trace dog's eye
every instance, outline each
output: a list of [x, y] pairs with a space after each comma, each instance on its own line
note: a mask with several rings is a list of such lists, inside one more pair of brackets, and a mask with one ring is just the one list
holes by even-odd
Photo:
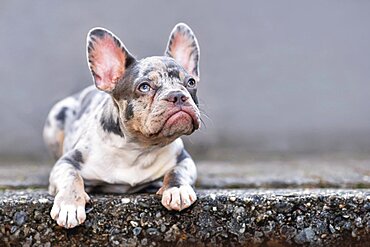
[[196, 86], [196, 81], [192, 78], [191, 78], [187, 81], [187, 85], [185, 85], [189, 88], [195, 88]]
[[150, 91], [151, 87], [148, 83], [145, 82], [145, 83], [140, 84], [138, 88], [139, 90], [140, 91], [146, 93]]

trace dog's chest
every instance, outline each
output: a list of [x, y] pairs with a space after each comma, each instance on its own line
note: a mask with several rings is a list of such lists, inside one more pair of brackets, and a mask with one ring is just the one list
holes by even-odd
[[150, 152], [141, 152], [134, 150], [119, 148], [115, 148], [104, 146], [96, 147], [91, 150], [81, 171], [82, 177], [89, 180], [97, 180], [112, 184], [128, 184], [132, 186], [153, 181], [163, 176], [168, 171], [176, 165], [176, 158], [183, 145], [181, 139], [179, 139], [169, 145], [161, 149]]

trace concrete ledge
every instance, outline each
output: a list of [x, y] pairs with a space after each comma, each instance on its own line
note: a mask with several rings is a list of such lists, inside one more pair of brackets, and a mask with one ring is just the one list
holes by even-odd
[[[209, 161], [204, 161], [196, 162], [198, 171], [197, 187], [205, 189], [266, 188], [272, 189], [281, 188], [329, 188], [370, 189], [370, 155], [364, 156], [332, 156], [328, 155], [323, 157], [303, 157], [299, 156], [285, 157], [258, 157], [254, 159], [244, 160], [239, 163], [231, 162]], [[47, 162], [40, 162], [23, 160], [15, 161], [0, 160], [0, 189], [39, 188], [47, 188], [50, 171], [53, 165], [53, 161]]]
[[204, 190], [198, 191], [199, 200], [193, 207], [180, 213], [167, 211], [161, 206], [158, 196], [148, 194], [126, 195], [92, 195], [92, 203], [87, 206], [88, 215], [85, 224], [74, 229], [67, 230], [60, 228], [51, 220], [49, 213], [53, 199], [43, 190], [20, 191], [10, 190], [0, 192], [0, 246], [101, 246], [105, 245], [114, 246], [231, 246], [370, 246], [370, 190]]

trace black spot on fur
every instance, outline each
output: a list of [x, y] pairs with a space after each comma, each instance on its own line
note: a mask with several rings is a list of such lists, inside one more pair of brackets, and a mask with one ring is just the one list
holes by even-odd
[[172, 78], [179, 78], [177, 79], [181, 78], [179, 76], [179, 70], [175, 69], [171, 70], [168, 71], [168, 76]]
[[102, 127], [104, 131], [118, 135], [122, 137], [124, 137], [124, 136], [119, 125], [119, 122], [117, 118], [115, 121], [111, 115], [110, 116], [106, 118], [103, 116], [101, 117], [100, 122]]
[[63, 124], [65, 123], [66, 115], [66, 113], [68, 109], [67, 107], [62, 107], [62, 108], [56, 116], [56, 120], [62, 123]]
[[184, 160], [184, 159], [189, 158], [190, 158], [190, 156], [188, 152], [184, 149], [183, 148], [181, 152], [177, 157], [177, 164]]
[[103, 38], [106, 33], [107, 35], [107, 32], [101, 29], [94, 29], [91, 33], [90, 35], [92, 36], [96, 36], [102, 38]]
[[131, 103], [128, 103], [126, 109], [125, 114], [125, 118], [128, 120], [132, 119], [134, 117], [133, 106]]
[[196, 174], [191, 173], [188, 166], [192, 164], [188, 162], [180, 162], [188, 158], [192, 158], [190, 156], [184, 148], [179, 155], [177, 157], [177, 165], [170, 171], [166, 174], [163, 182], [165, 187], [169, 188], [172, 187], [179, 187], [184, 184], [192, 184], [196, 175]]
[[179, 187], [183, 184], [181, 182], [183, 175], [182, 173], [181, 175], [181, 170], [171, 170], [167, 177], [166, 185], [168, 188], [175, 187]]
[[75, 150], [74, 152], [69, 155], [61, 159], [58, 163], [67, 163], [73, 165], [77, 170], [81, 170], [81, 164], [85, 163], [84, 162], [84, 160], [82, 154], [79, 150]]
[[73, 153], [72, 158], [76, 161], [80, 163], [84, 163], [84, 160], [82, 154], [79, 150], [75, 150], [74, 155]]
[[162, 57], [162, 62], [165, 63], [166, 66], [168, 70], [180, 70], [181, 68], [178, 64], [174, 59], [170, 59], [167, 57]]

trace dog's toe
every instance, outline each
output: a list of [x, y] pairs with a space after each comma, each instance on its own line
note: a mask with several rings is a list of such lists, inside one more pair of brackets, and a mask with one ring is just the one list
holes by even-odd
[[58, 215], [59, 217], [60, 207], [56, 204], [54, 203], [52, 208], [50, 214], [52, 218], [52, 219], [57, 220]]
[[171, 200], [170, 207], [173, 211], [174, 210], [180, 211], [181, 209], [181, 201], [179, 188], [175, 187], [170, 189], [171, 191]]
[[193, 189], [189, 186], [181, 186], [180, 189], [179, 188], [182, 204], [182, 209], [184, 209], [188, 207], [193, 204], [196, 200], [196, 195]]
[[67, 215], [67, 211], [65, 207], [61, 207], [58, 217], [56, 219], [58, 225], [64, 227], [66, 226]]
[[172, 187], [167, 189], [161, 190], [163, 191], [162, 196], [162, 205], [168, 209], [169, 210], [173, 210], [180, 211], [186, 208], [187, 208], [195, 202], [197, 198], [195, 193], [193, 189], [190, 185], [183, 185], [179, 187]]
[[78, 223], [76, 215], [77, 211], [77, 207], [74, 205], [68, 205], [67, 208], [67, 214], [66, 227], [68, 228], [72, 228], [78, 225], [80, 223]]
[[78, 206], [77, 209], [77, 219], [79, 224], [81, 224], [85, 221], [86, 217], [85, 208], [84, 206]]

